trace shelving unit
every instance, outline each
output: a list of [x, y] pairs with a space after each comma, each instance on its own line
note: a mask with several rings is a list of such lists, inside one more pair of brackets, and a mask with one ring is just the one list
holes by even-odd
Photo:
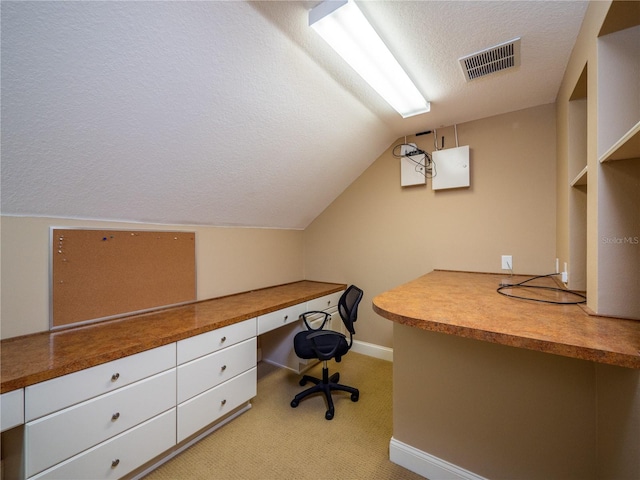
[[575, 290], [587, 291], [587, 193], [588, 183], [587, 146], [588, 94], [587, 65], [585, 65], [577, 81], [570, 98], [568, 113], [568, 172], [571, 179], [569, 193], [569, 278], [568, 287]]
[[599, 36], [597, 41], [598, 55], [598, 158], [600, 162], [625, 159], [640, 158], [640, 25]]
[[640, 320], [640, 2], [615, 1], [604, 3], [593, 3], [590, 7], [592, 23], [585, 27], [584, 36], [576, 47], [561, 92], [559, 107], [562, 135], [560, 139], [559, 194], [566, 203], [559, 202], [558, 253], [561, 262], [568, 262], [569, 288], [587, 291], [587, 309], [599, 315]]
[[588, 195], [595, 195], [597, 210], [597, 215], [593, 217], [596, 227], [588, 241], [597, 243], [597, 255], [594, 259], [597, 285], [596, 313], [602, 315], [640, 319], [640, 42], [640, 9], [637, 2], [612, 2], [597, 40], [597, 159], [592, 165], [597, 171], [595, 183], [589, 186]]

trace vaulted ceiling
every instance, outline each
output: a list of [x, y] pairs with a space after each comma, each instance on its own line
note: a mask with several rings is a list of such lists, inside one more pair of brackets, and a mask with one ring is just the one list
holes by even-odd
[[[178, 224], [246, 226], [303, 229], [400, 136], [554, 102], [565, 68], [588, 4], [581, 1], [359, 1], [359, 6], [431, 104], [431, 112], [403, 120], [308, 27], [308, 10], [319, 2], [231, 2], [211, 1], [189, 2], [1, 2], [1, 93], [2, 115], [1, 214]], [[467, 83], [457, 59], [520, 36], [522, 65]]]

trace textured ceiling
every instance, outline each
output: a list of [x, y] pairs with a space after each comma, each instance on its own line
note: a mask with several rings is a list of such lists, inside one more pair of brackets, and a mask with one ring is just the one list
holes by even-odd
[[[307, 26], [307, 11], [319, 2], [1, 2], [1, 113], [1, 214], [180, 224], [305, 228], [398, 137], [554, 101], [587, 4], [579, 1], [484, 1], [360, 2], [361, 8], [431, 104], [431, 112], [404, 120], [381, 99]], [[516, 37], [522, 37], [522, 66], [466, 83], [457, 59]]]

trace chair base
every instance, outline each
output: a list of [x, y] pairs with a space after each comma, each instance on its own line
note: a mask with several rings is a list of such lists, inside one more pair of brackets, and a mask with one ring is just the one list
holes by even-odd
[[321, 379], [307, 375], [303, 376], [299, 383], [303, 387], [308, 381], [315, 384], [311, 387], [296, 395], [291, 402], [291, 407], [296, 408], [301, 400], [310, 395], [317, 393], [323, 393], [326, 399], [328, 408], [325, 414], [326, 420], [331, 420], [334, 416], [335, 411], [331, 393], [333, 390], [351, 393], [351, 400], [356, 403], [359, 399], [359, 390], [349, 386], [339, 384], [339, 372], [335, 372], [330, 378], [328, 373], [327, 362], [324, 361], [322, 370], [323, 378]]

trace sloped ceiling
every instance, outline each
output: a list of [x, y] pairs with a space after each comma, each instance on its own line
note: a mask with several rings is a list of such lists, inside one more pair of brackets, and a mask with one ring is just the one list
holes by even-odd
[[[319, 2], [288, 1], [284, 2], [1, 2], [1, 94], [2, 109], [1, 214], [177, 224], [246, 226], [303, 229], [318, 215], [398, 137], [554, 101], [587, 5], [580, 1], [485, 1], [359, 2], [366, 15], [431, 104], [431, 112], [403, 120], [307, 26], [308, 10]], [[466, 83], [457, 59], [516, 37], [522, 37], [522, 66]]]

